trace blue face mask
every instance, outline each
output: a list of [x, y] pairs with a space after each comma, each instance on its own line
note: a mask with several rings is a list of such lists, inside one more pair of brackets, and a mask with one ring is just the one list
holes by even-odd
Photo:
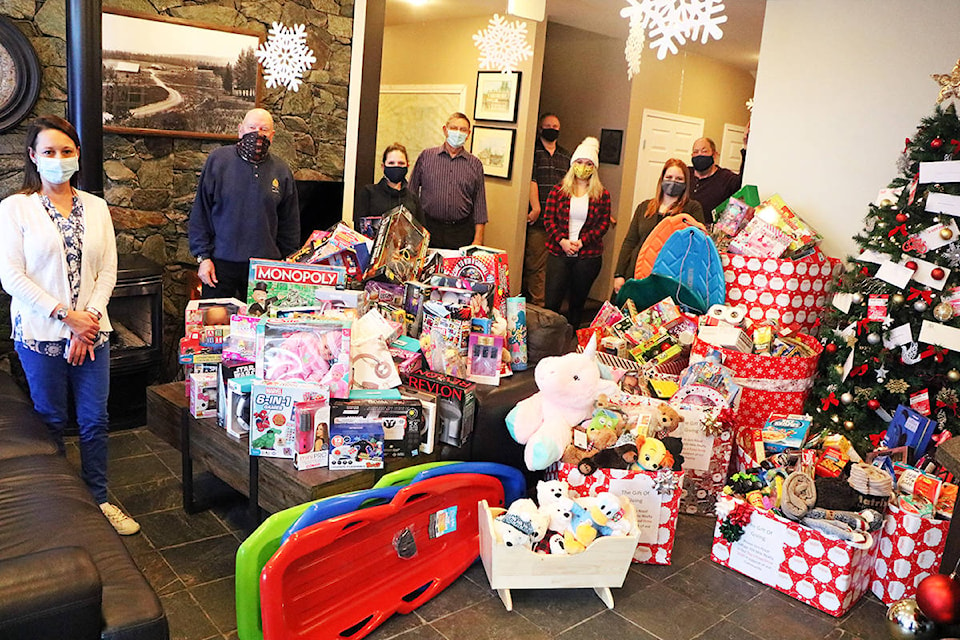
[[462, 147], [466, 140], [468, 135], [466, 132], [452, 130], [448, 132], [446, 141], [451, 147], [456, 148]]
[[79, 164], [78, 157], [74, 156], [65, 158], [56, 158], [39, 156], [35, 159], [38, 172], [42, 179], [51, 184], [62, 184], [68, 182], [71, 178], [79, 169]]

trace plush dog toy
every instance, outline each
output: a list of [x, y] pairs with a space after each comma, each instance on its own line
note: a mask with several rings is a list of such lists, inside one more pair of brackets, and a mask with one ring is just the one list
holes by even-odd
[[632, 470], [637, 469], [638, 455], [638, 447], [631, 443], [626, 443], [602, 450], [593, 455], [582, 459], [578, 464], [578, 469], [583, 476], [589, 475], [601, 468]]
[[641, 436], [637, 439], [638, 456], [637, 463], [642, 470], [649, 471], [657, 471], [661, 469], [673, 467], [674, 461], [671, 455], [667, 450], [662, 441], [649, 437], [645, 438]]
[[535, 378], [539, 392], [515, 405], [507, 416], [506, 422], [509, 433], [519, 443], [525, 445], [524, 459], [529, 470], [542, 470], [560, 459], [566, 446], [571, 440], [573, 426], [591, 417], [597, 397], [602, 393], [613, 395], [618, 389], [612, 381], [601, 379], [596, 357], [596, 338], [593, 337], [583, 353], [571, 353], [561, 356], [547, 357], [540, 361], [535, 370]]

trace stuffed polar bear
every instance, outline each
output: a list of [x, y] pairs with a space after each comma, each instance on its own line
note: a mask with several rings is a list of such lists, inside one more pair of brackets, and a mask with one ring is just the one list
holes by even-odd
[[583, 352], [543, 358], [535, 368], [535, 378], [539, 391], [516, 405], [507, 416], [506, 422], [509, 433], [519, 443], [525, 445], [524, 460], [527, 467], [533, 471], [545, 469], [560, 459], [565, 448], [572, 440], [572, 427], [591, 417], [598, 397], [602, 392], [612, 397], [618, 390], [614, 382], [601, 379], [599, 367], [596, 360], [596, 338], [594, 335]]

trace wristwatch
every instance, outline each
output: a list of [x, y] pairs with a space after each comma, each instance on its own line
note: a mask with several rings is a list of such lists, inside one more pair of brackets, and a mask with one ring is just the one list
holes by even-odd
[[55, 317], [59, 321], [63, 322], [68, 317], [69, 309], [65, 307], [59, 307], [56, 311]]
[[198, 265], [205, 261], [206, 260], [210, 259], [209, 256], [202, 255], [198, 255], [197, 257], [196, 255], [197, 263]]

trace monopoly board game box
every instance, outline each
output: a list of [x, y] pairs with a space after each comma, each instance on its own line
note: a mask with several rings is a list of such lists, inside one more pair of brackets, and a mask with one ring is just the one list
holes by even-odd
[[346, 269], [336, 266], [303, 264], [261, 259], [250, 259], [248, 286], [247, 315], [254, 316], [269, 315], [270, 308], [304, 307], [313, 305], [316, 299], [315, 290], [319, 287], [344, 287], [346, 282]]

